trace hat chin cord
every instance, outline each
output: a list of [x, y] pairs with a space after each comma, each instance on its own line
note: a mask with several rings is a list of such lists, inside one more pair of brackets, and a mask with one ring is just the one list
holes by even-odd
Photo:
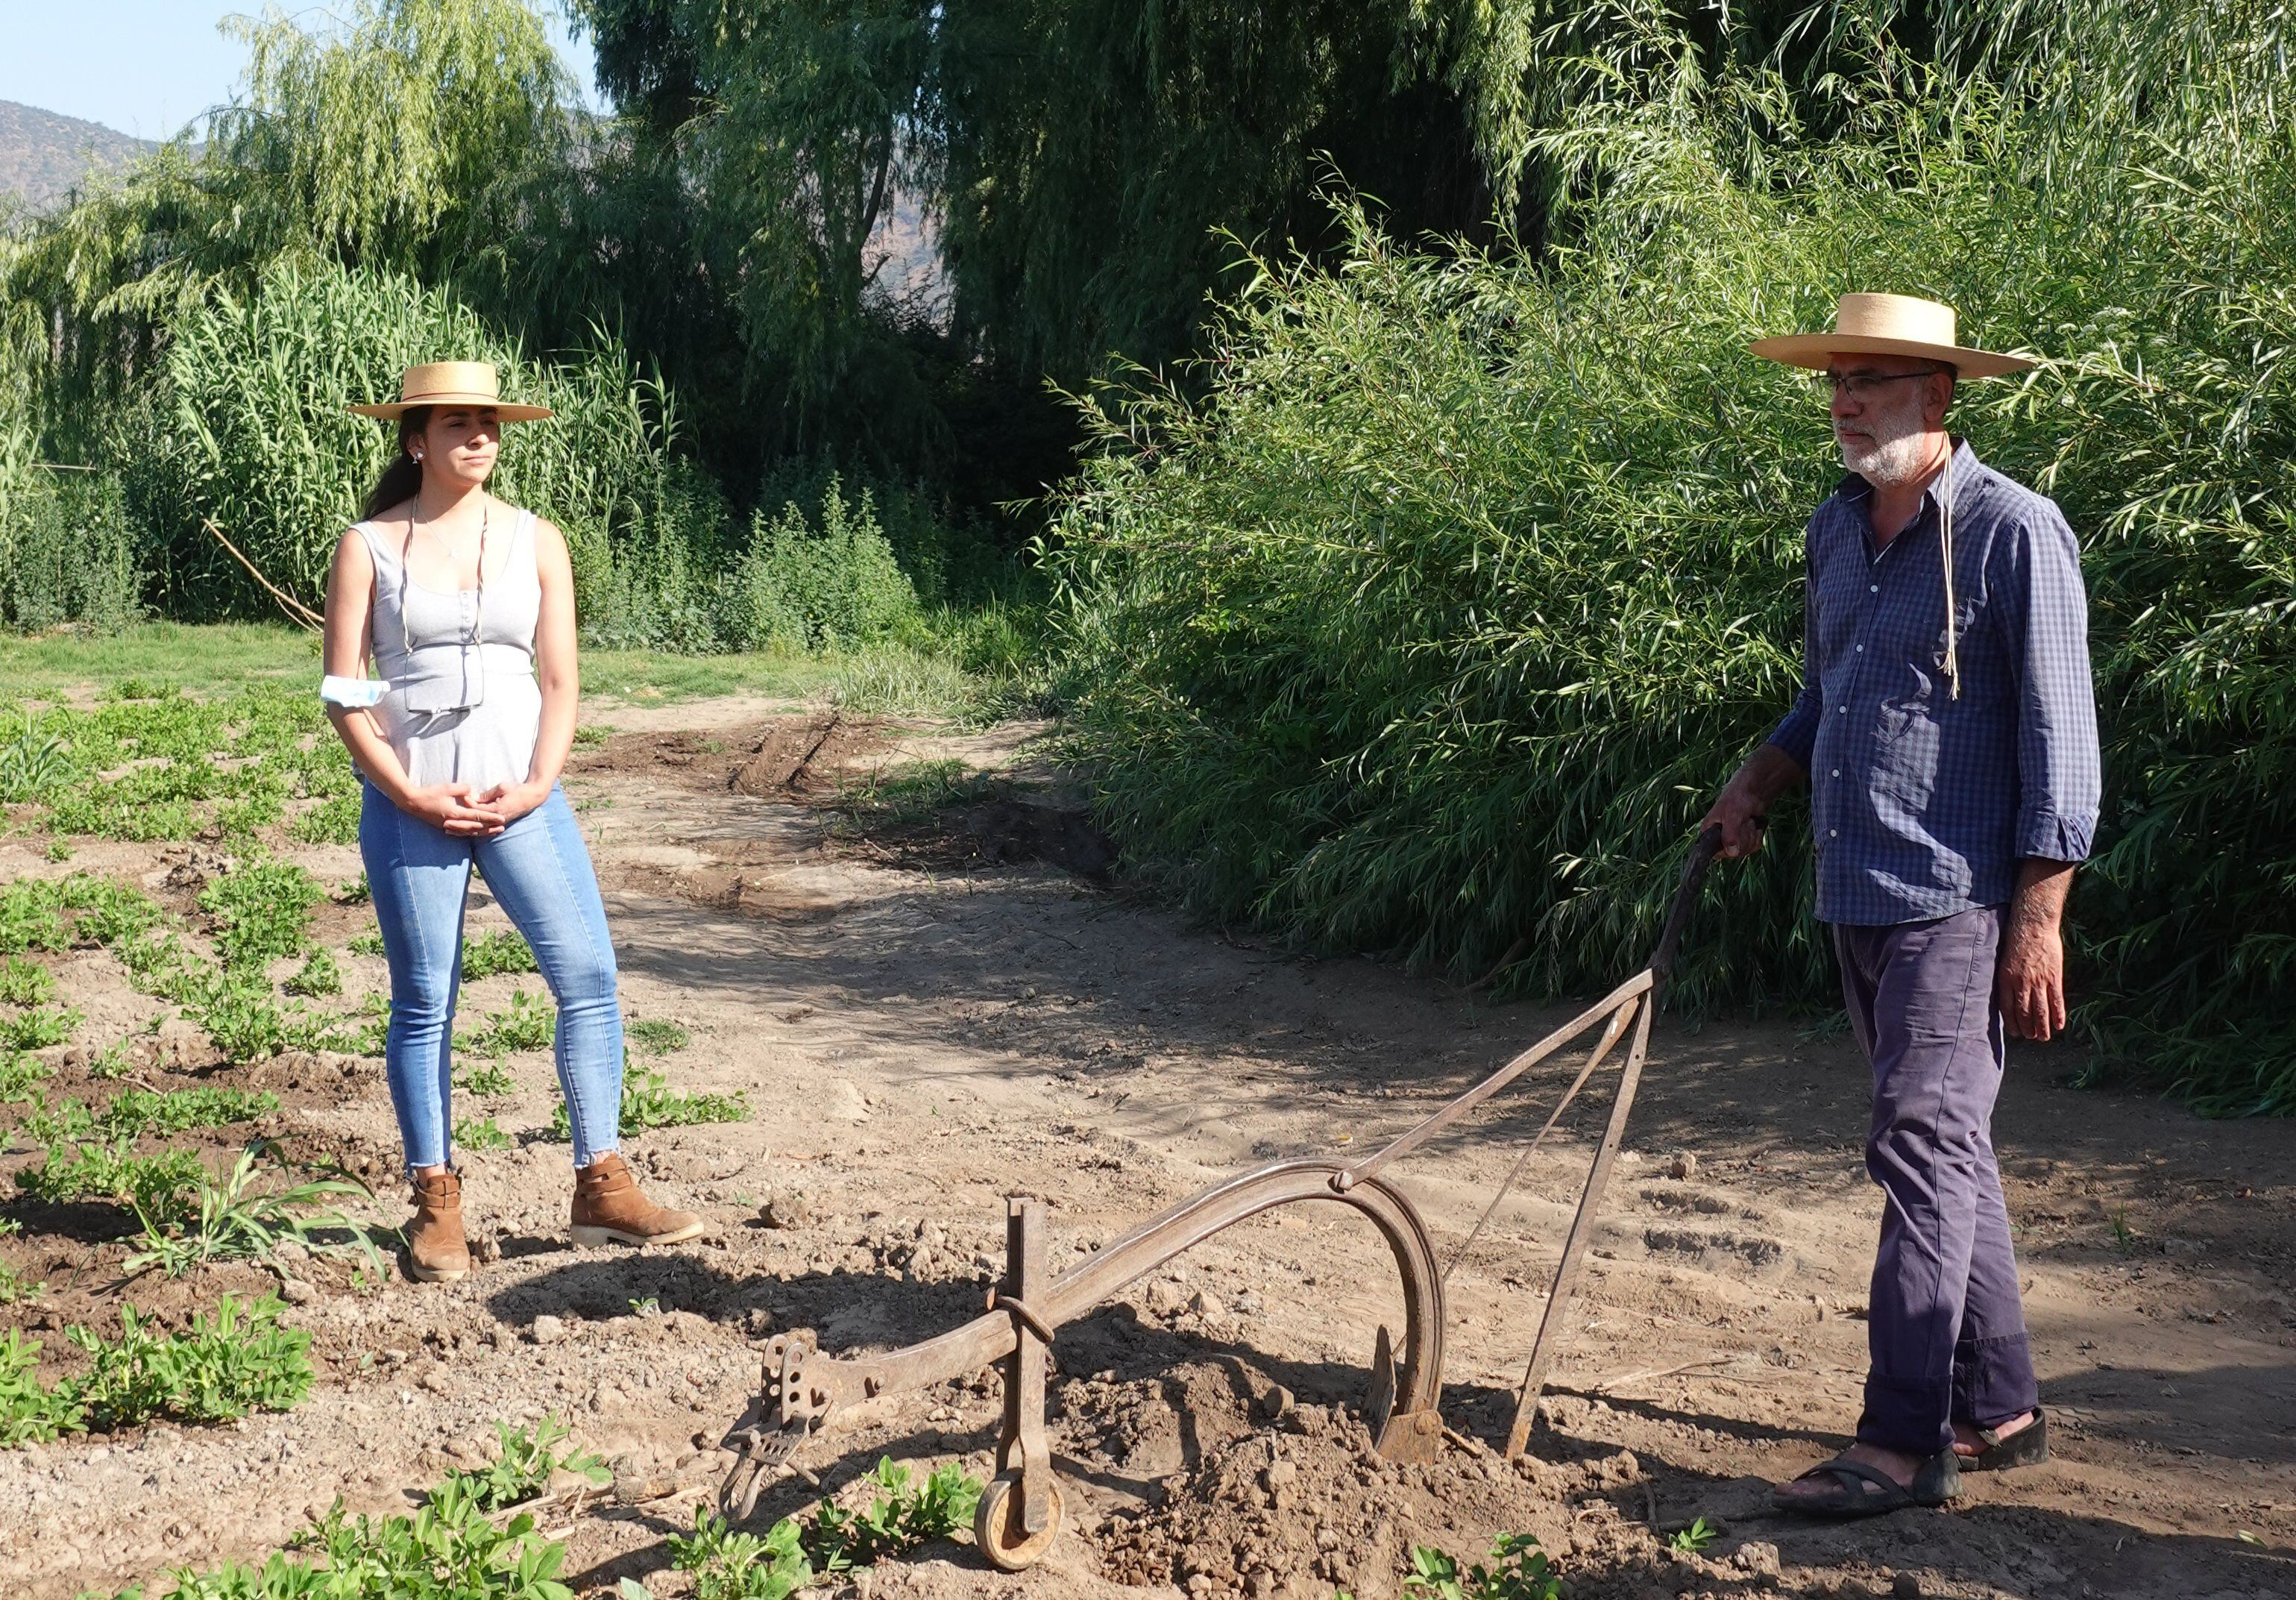
[[1955, 588], [1955, 562], [1952, 539], [1954, 446], [1948, 433], [1948, 453], [1944, 468], [1940, 502], [1940, 527], [1945, 600], [1947, 607], [1944, 667], [1950, 686], [1950, 698], [1958, 701], [1961, 686], [1956, 648], [1956, 604]]

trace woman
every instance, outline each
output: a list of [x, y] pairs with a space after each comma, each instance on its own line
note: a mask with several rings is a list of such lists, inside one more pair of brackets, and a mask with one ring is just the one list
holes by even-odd
[[[573, 740], [578, 691], [574, 592], [567, 544], [554, 525], [495, 500], [486, 490], [504, 423], [548, 418], [548, 409], [500, 403], [495, 370], [484, 363], [440, 363], [407, 368], [398, 401], [351, 409], [397, 422], [399, 450], [334, 554], [325, 613], [323, 700], [365, 783], [359, 841], [388, 961], [392, 995], [386, 1069], [414, 1194], [407, 1251], [414, 1279], [451, 1283], [469, 1271], [458, 1174], [451, 1167], [451, 1026], [459, 980], [464, 897], [474, 864], [530, 947], [558, 1005], [554, 1060], [571, 1123], [575, 1170], [570, 1229], [575, 1244], [674, 1243], [701, 1233], [701, 1218], [647, 1202], [616, 1151], [624, 1054], [615, 959], [592, 866], [558, 780]], [[370, 656], [381, 681], [365, 679]]]

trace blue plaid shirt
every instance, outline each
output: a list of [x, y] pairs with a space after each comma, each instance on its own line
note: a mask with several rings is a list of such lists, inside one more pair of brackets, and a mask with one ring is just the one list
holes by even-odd
[[1833, 924], [1884, 925], [1930, 919], [2009, 900], [2020, 857], [2079, 862], [2088, 855], [2098, 811], [2102, 770], [2086, 634], [2087, 611], [2076, 541], [2054, 503], [1987, 468], [1958, 440], [1953, 460], [1955, 582], [1961, 696], [1953, 700], [1945, 671], [1945, 605], [1937, 480], [1913, 522], [1877, 553], [1869, 520], [1870, 485], [1851, 474], [1817, 510], [1807, 530], [1805, 685], [1770, 740], [1811, 775], [1819, 918]]

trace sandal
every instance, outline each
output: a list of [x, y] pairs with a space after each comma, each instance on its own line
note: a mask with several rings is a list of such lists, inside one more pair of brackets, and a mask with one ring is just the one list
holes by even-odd
[[[1912, 1506], [1932, 1507], [1943, 1505], [1960, 1491], [1958, 1465], [1950, 1448], [1924, 1461], [1917, 1470], [1910, 1486], [1901, 1485], [1880, 1469], [1841, 1456], [1804, 1472], [1792, 1481], [1814, 1481], [1828, 1476], [1835, 1480], [1834, 1490], [1824, 1495], [1789, 1496], [1782, 1489], [1773, 1493], [1774, 1507], [1790, 1514], [1844, 1520], [1878, 1515]], [[1867, 1484], [1880, 1492], [1868, 1492]]]
[[2038, 1405], [2033, 1409], [2033, 1422], [2005, 1438], [1988, 1426], [1974, 1428], [1980, 1447], [1971, 1454], [1958, 1456], [1960, 1471], [1967, 1472], [2005, 1470], [2045, 1463], [2050, 1459], [2046, 1433], [2046, 1414]]

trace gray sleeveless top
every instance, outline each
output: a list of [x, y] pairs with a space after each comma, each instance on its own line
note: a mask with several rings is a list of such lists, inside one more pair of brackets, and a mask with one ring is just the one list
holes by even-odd
[[408, 530], [403, 522], [355, 524], [373, 560], [375, 579], [372, 612], [372, 646], [376, 674], [390, 685], [373, 714], [414, 785], [463, 782], [475, 792], [526, 779], [537, 738], [541, 701], [533, 668], [541, 592], [533, 546], [533, 513], [521, 511], [512, 521], [503, 566], [476, 590], [442, 591], [422, 586], [409, 576], [403, 555]]

